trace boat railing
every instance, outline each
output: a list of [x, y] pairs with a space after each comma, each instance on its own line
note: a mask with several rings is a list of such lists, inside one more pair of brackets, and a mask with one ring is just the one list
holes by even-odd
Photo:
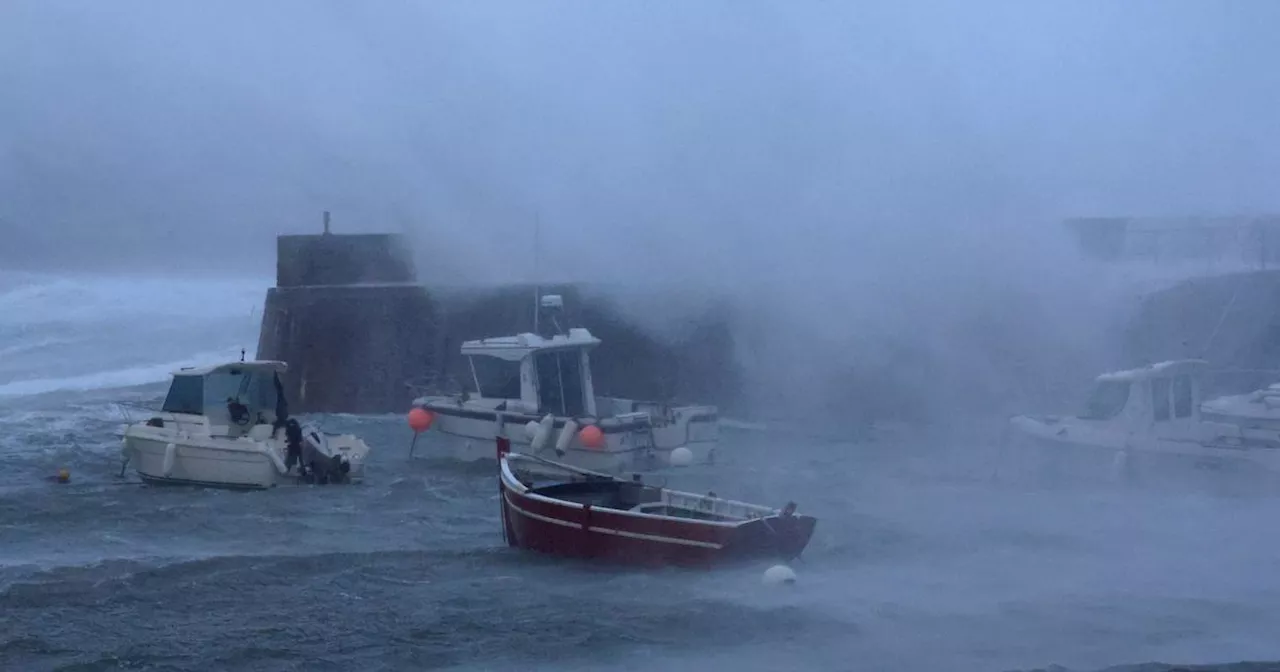
[[702, 511], [712, 514], [729, 518], [746, 519], [761, 518], [776, 515], [778, 511], [767, 507], [706, 495], [700, 495], [675, 491], [665, 491], [664, 496], [665, 503], [671, 507]]
[[135, 414], [141, 416], [155, 413], [155, 410], [144, 405], [138, 402], [115, 402], [114, 405], [117, 411], [123, 418], [127, 424], [134, 424], [134, 418]]
[[422, 376], [405, 381], [404, 385], [417, 397], [426, 396], [459, 396], [469, 393], [466, 385], [454, 375], [441, 373], [435, 373]]

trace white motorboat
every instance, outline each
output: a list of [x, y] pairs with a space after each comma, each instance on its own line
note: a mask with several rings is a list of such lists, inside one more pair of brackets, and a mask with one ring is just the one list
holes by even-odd
[[1182, 478], [1207, 471], [1233, 472], [1252, 478], [1280, 478], [1280, 385], [1249, 394], [1202, 401], [1202, 384], [1209, 365], [1203, 360], [1179, 360], [1100, 375], [1083, 412], [1075, 416], [1016, 416], [1009, 423], [1012, 453], [1006, 451], [1000, 467], [1047, 477], [1091, 480], [1102, 475], [1121, 481], [1137, 475]]
[[461, 353], [468, 358], [473, 389], [454, 395], [423, 396], [414, 401], [415, 412], [425, 411], [434, 437], [426, 447], [435, 456], [468, 461], [493, 460], [494, 426], [498, 423], [516, 450], [526, 450], [532, 444], [546, 447], [541, 450], [572, 466], [601, 471], [641, 471], [657, 467], [713, 462], [719, 436], [718, 408], [711, 406], [673, 406], [657, 402], [595, 396], [588, 352], [602, 343], [585, 328], [561, 329], [558, 319], [563, 300], [557, 294], [540, 297], [540, 308], [549, 314], [544, 322], [551, 327], [542, 334], [528, 333], [463, 342]]
[[142, 422], [132, 423], [126, 428], [121, 446], [126, 468], [130, 463], [145, 482], [231, 488], [266, 488], [290, 482], [342, 483], [361, 479], [369, 447], [356, 436], [326, 434], [289, 416], [279, 375], [287, 369], [284, 361], [242, 361], [201, 368], [188, 368], [175, 372], [161, 410]]
[[1280, 384], [1272, 384], [1266, 388], [1246, 394], [1225, 396], [1204, 402], [1201, 406], [1201, 414], [1207, 420], [1233, 424], [1252, 430], [1272, 430], [1280, 433]]

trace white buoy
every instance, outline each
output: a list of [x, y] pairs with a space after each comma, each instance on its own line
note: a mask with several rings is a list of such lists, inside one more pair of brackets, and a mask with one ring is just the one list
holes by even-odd
[[525, 426], [525, 430], [526, 438], [531, 441], [535, 438], [539, 425], [538, 421], [534, 420], [530, 420]]
[[795, 572], [789, 567], [785, 565], [776, 565], [767, 569], [764, 573], [762, 581], [766, 585], [773, 585], [794, 584], [797, 578]]
[[693, 463], [693, 454], [691, 450], [686, 447], [681, 446], [673, 449], [670, 454], [669, 459], [671, 465], [677, 467], [686, 467]]

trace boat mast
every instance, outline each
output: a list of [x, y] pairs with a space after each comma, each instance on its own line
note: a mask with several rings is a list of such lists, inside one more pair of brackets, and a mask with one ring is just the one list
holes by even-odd
[[534, 312], [533, 317], [533, 333], [540, 334], [539, 328], [540, 298], [539, 256], [540, 228], [540, 213], [535, 213], [533, 261], [534, 298], [533, 307]]

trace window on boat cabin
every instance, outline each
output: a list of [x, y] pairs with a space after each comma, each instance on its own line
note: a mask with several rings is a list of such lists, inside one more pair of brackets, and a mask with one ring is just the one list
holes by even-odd
[[510, 361], [488, 356], [470, 356], [471, 365], [475, 383], [478, 387], [478, 392], [481, 397], [497, 399], [521, 399], [520, 361]]
[[203, 380], [201, 376], [195, 375], [175, 375], [161, 410], [165, 412], [198, 415], [203, 415]]
[[540, 405], [539, 412], [548, 412], [563, 416], [582, 416], [585, 412], [584, 397], [582, 385], [580, 361], [581, 353], [576, 349], [543, 351], [534, 357], [537, 374], [539, 401]]
[[1126, 381], [1119, 381], [1105, 380], [1097, 383], [1086, 403], [1084, 412], [1079, 416], [1083, 419], [1096, 420], [1106, 420], [1117, 416], [1125, 407], [1129, 397], [1130, 383]]
[[1171, 381], [1167, 378], [1153, 378], [1150, 380], [1153, 417], [1155, 421], [1165, 421], [1170, 419]]
[[206, 376], [204, 393], [207, 403], [220, 407], [224, 406], [228, 398], [234, 398], [254, 410], [273, 410], [275, 397], [272, 379], [269, 375], [251, 370], [231, 369]]
[[1175, 378], [1173, 382], [1173, 394], [1174, 416], [1178, 418], [1190, 417], [1194, 411], [1192, 378], [1188, 375], [1180, 375]]

